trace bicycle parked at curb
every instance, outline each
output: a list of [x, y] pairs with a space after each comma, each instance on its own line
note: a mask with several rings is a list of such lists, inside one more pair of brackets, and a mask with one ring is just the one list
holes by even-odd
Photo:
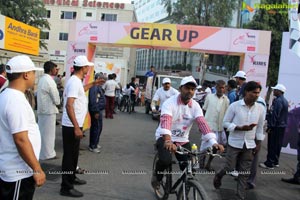
[[[205, 190], [202, 186], [196, 179], [195, 174], [197, 166], [199, 166], [198, 160], [197, 158], [204, 155], [208, 155], [222, 157], [221, 155], [213, 153], [212, 147], [206, 150], [201, 152], [193, 152], [183, 147], [179, 146], [178, 145], [176, 153], [184, 155], [188, 155], [188, 160], [182, 162], [187, 164], [187, 167], [182, 171], [180, 176], [174, 184], [172, 184], [172, 164], [175, 164], [177, 162], [174, 162], [168, 167], [166, 171], [162, 172], [163, 174], [163, 178], [160, 182], [160, 186], [158, 188], [154, 189], [155, 195], [158, 200], [165, 200], [169, 198], [169, 194], [176, 194], [178, 200], [208, 200], [210, 199], [207, 194]], [[153, 163], [153, 171], [155, 171], [156, 163], [158, 160], [158, 153], [156, 153]]]

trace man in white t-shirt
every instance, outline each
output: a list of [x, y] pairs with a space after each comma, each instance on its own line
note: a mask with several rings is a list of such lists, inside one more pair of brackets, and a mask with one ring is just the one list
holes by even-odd
[[[155, 134], [159, 160], [157, 161], [155, 169], [156, 169], [153, 173], [151, 183], [154, 189], [160, 188], [160, 182], [163, 177], [163, 171], [172, 163], [172, 154], [169, 152], [175, 152], [177, 146], [182, 146], [190, 150], [191, 146], [189, 140], [189, 133], [195, 120], [202, 135], [202, 139], [222, 152], [225, 148], [217, 143], [215, 134], [210, 129], [204, 117], [201, 109], [198, 103], [193, 98], [197, 84], [195, 80], [191, 75], [182, 79], [179, 90], [181, 94], [175, 95], [166, 100], [162, 106], [160, 122]], [[187, 161], [187, 155], [182, 155], [175, 153], [176, 158], [180, 161]], [[182, 170], [187, 166], [183, 164], [180, 164], [180, 169]]]
[[156, 109], [156, 105], [159, 100], [159, 111], [160, 111], [163, 104], [167, 99], [174, 95], [175, 95], [179, 94], [178, 90], [177, 90], [172, 87], [171, 86], [171, 82], [170, 78], [164, 78], [162, 82], [162, 87], [161, 87], [156, 91], [151, 103], [151, 108], [153, 113], [157, 112]]
[[35, 191], [35, 186], [42, 186], [46, 179], [45, 175], [38, 161], [41, 145], [40, 131], [36, 122], [34, 113], [24, 94], [26, 90], [33, 87], [35, 82], [35, 71], [39, 70], [42, 71], [42, 68], [36, 68], [30, 58], [24, 55], [18, 55], [9, 60], [6, 66], [7, 77], [9, 81], [9, 85], [5, 90], [1, 92], [0, 97], [1, 106], [0, 107], [0, 190], [0, 199], [32, 199]]
[[74, 189], [74, 185], [81, 185], [86, 184], [86, 181], [78, 179], [75, 175], [76, 169], [78, 162], [80, 140], [83, 136], [82, 128], [83, 126], [84, 120], [88, 110], [88, 101], [85, 92], [90, 89], [94, 85], [100, 85], [104, 79], [96, 79], [95, 81], [84, 86], [83, 85], [82, 81], [89, 70], [89, 67], [94, 65], [93, 63], [89, 62], [86, 56], [80, 55], [75, 58], [73, 65], [74, 69], [74, 73], [69, 79], [66, 84], [64, 92], [64, 105], [62, 119], [62, 125], [63, 147], [64, 152], [62, 162], [62, 180], [60, 194], [64, 196], [75, 197], [82, 197], [83, 193], [79, 192], [78, 190]]
[[56, 115], [58, 112], [57, 106], [60, 105], [60, 98], [58, 89], [56, 84], [52, 77], [57, 75], [58, 70], [56, 64], [51, 61], [44, 62], [44, 75], [40, 79], [38, 83], [37, 90], [37, 105], [38, 123], [41, 134], [42, 143], [40, 155], [40, 160], [54, 159], [56, 158], [55, 145], [56, 121]]

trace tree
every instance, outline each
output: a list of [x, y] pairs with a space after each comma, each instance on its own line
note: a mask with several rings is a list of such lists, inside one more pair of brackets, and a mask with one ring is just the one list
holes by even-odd
[[[271, 86], [276, 84], [278, 79], [279, 65], [281, 51], [282, 33], [289, 30], [288, 21], [288, 12], [279, 12], [275, 10], [270, 10], [268, 11], [264, 9], [258, 9], [255, 14], [252, 21], [244, 26], [244, 28], [259, 30], [265, 30], [272, 31], [271, 38], [271, 43], [269, 63], [267, 85]], [[261, 4], [284, 4], [282, 3], [288, 4], [288, 0], [262, 0]]]
[[[194, 1], [186, 0], [179, 0], [175, 3], [172, 3], [172, 0], [162, 0], [168, 14], [168, 18], [171, 23], [185, 24], [196, 25], [211, 26], [228, 27], [232, 19], [232, 15], [234, 11], [238, 8], [239, 4], [239, 0], [192, 0]], [[215, 55], [211, 55], [209, 60], [216, 58], [213, 60], [224, 60], [223, 56]], [[200, 62], [202, 63], [205, 61], [203, 60]], [[204, 69], [202, 69], [202, 70], [204, 74]], [[200, 57], [204, 57], [204, 55]]]
[[[50, 25], [49, 23], [45, 18], [47, 11], [44, 4], [42, 0], [20, 0], [16, 1], [10, 0], [0, 0], [0, 12], [1, 14], [34, 27], [38, 28], [45, 31], [46, 30], [50, 30]], [[43, 48], [47, 50], [47, 43], [43, 40], [41, 38], [40, 43], [40, 48]], [[42, 36], [43, 32], [41, 32]]]
[[168, 13], [169, 17], [168, 17], [171, 23], [188, 24], [196, 25], [213, 26], [221, 26], [228, 27], [232, 19], [232, 15], [233, 11], [237, 8], [238, 4], [238, 0], [192, 0], [194, 1], [186, 0], [179, 0], [175, 3], [172, 4], [172, 0], [162, 0], [162, 4], [163, 3]]

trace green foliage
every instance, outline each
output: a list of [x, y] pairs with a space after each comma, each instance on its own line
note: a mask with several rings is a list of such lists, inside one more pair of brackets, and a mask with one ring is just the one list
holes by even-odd
[[[47, 12], [47, 11], [44, 4], [42, 0], [20, 0], [16, 1], [8, 0], [0, 0], [0, 11], [2, 15], [12, 18], [16, 20], [43, 30], [50, 30], [50, 25], [48, 21], [44, 17], [46, 16]], [[44, 40], [40, 40], [40, 47], [45, 49], [48, 50], [47, 45]]]
[[[275, 10], [267, 11], [263, 9], [258, 9], [255, 14], [252, 21], [244, 26], [243, 28], [246, 28], [258, 30], [265, 30], [272, 31], [271, 40], [270, 54], [269, 63], [268, 74], [267, 85], [271, 86], [276, 84], [278, 79], [279, 66], [280, 60], [281, 47], [282, 37], [282, 32], [289, 31], [288, 12], [279, 12]], [[288, 0], [262, 0], [261, 4], [262, 3], [269, 4], [274, 4], [278, 3], [279, 4], [283, 3], [288, 4]]]
[[192, 0], [194, 1], [188, 0], [179, 0], [175, 3], [172, 4], [171, 0], [162, 0], [162, 4], [163, 3], [169, 15], [169, 20], [170, 18], [171, 23], [186, 24], [198, 25], [215, 26], [229, 26], [230, 22], [231, 22], [233, 10], [237, 8], [238, 4], [238, 0]]

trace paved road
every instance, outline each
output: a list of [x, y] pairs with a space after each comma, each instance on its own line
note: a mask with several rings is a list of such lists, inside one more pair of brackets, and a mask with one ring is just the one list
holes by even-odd
[[[101, 154], [90, 153], [87, 149], [89, 132], [82, 141], [79, 162], [80, 167], [90, 170], [88, 174], [78, 176], [87, 181], [86, 185], [75, 187], [80, 191], [84, 192], [84, 197], [80, 199], [93, 200], [154, 200], [155, 198], [152, 190], [150, 186], [152, 160], [154, 155], [153, 142], [154, 144], [154, 131], [157, 125], [157, 121], [153, 121], [150, 116], [143, 113], [143, 109], [139, 108], [137, 113], [132, 114], [124, 113], [118, 113], [113, 120], [105, 119], [100, 145], [103, 147]], [[248, 199], [253, 200], [259, 199], [263, 200], [280, 199], [299, 199], [300, 193], [300, 186], [296, 186], [285, 184], [280, 181], [280, 177], [290, 177], [294, 170], [296, 163], [296, 156], [282, 154], [280, 162], [280, 168], [272, 171], [280, 174], [269, 174], [258, 172], [259, 175], [256, 189], [248, 192]], [[47, 171], [47, 183], [42, 187], [37, 189], [34, 198], [36, 200], [71, 199], [59, 195], [61, 176], [54, 172], [60, 169], [62, 154], [62, 148], [61, 127], [57, 125], [57, 131], [56, 148], [59, 159], [48, 161], [42, 161], [42, 166]], [[210, 197], [215, 200], [232, 200], [235, 191], [236, 183], [231, 176], [226, 176], [223, 180], [223, 185], [221, 190], [215, 190], [212, 185], [213, 175], [209, 174], [198, 175], [199, 181], [206, 189]], [[199, 134], [195, 126], [191, 135], [191, 140], [195, 143], [199, 144]], [[213, 164], [213, 168], [218, 168], [223, 160], [216, 158]], [[264, 161], [266, 153], [266, 145], [265, 142], [261, 155], [261, 161]], [[174, 195], [168, 199], [176, 199]], [[286, 172], [286, 176], [281, 174]]]

